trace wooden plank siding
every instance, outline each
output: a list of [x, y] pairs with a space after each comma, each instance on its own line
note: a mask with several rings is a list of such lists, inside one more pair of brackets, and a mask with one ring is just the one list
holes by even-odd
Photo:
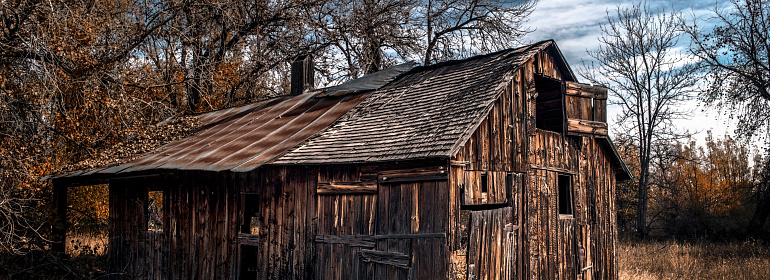
[[[451, 239], [461, 241], [452, 243], [450, 263], [453, 272], [465, 271], [465, 275], [450, 273], [451, 279], [512, 279], [508, 277], [535, 279], [617, 279], [617, 274], [614, 256], [614, 203], [611, 199], [615, 180], [608, 157], [593, 137], [595, 131], [568, 136], [561, 133], [536, 128], [536, 97], [535, 74], [560, 78], [559, 71], [545, 53], [532, 59], [519, 70], [474, 133], [451, 161], [450, 184], [462, 194], [459, 198], [453, 198], [461, 204], [467, 217], [454, 217], [451, 221], [457, 225], [450, 227]], [[588, 101], [575, 104], [582, 93], [573, 91], [574, 96], [564, 95], [566, 115], [606, 126], [606, 107], [599, 108], [606, 99], [606, 90], [589, 86], [592, 91]], [[480, 177], [492, 178], [505, 173], [522, 174], [517, 183], [502, 189], [508, 192], [507, 201], [498, 200], [495, 187], [502, 184], [493, 179], [495, 185], [487, 185], [488, 194], [482, 195]], [[559, 176], [567, 176], [572, 187], [573, 212], [572, 216], [558, 215]], [[509, 225], [517, 230], [505, 234], [508, 218], [514, 221]], [[514, 258], [500, 258], [514, 249]], [[579, 88], [573, 83], [569, 83], [571, 89]], [[503, 212], [510, 217], [502, 218]], [[504, 240], [514, 241], [505, 244]]]
[[[230, 222], [227, 204], [233, 192], [226, 187], [210, 187], [214, 177], [189, 174], [183, 181], [177, 177], [122, 180], [111, 180], [110, 185], [110, 272], [123, 273], [133, 278], [152, 279], [180, 279], [201, 278], [205, 275], [216, 276], [216, 279], [229, 279], [232, 274], [232, 270], [235, 235], [238, 226]], [[146, 228], [147, 190], [163, 191], [163, 227], [161, 231], [151, 231]]]
[[[238, 239], [241, 220], [241, 193], [257, 193], [260, 197], [261, 210], [259, 244], [258, 274], [261, 279], [307, 279], [313, 277], [312, 261], [313, 255], [313, 232], [315, 216], [315, 201], [306, 199], [315, 196], [315, 189], [306, 187], [311, 183], [315, 186], [315, 177], [311, 176], [312, 168], [262, 168], [259, 173], [212, 174], [193, 172], [181, 172], [177, 177], [160, 180], [113, 180], [110, 184], [110, 271], [129, 275], [136, 278], [156, 279], [234, 279], [238, 274]], [[144, 217], [146, 192], [150, 187], [164, 191], [164, 227], [162, 232], [147, 232]]]

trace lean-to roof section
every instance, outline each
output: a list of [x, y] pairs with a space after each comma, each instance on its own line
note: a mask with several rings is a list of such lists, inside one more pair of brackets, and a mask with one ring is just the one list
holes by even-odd
[[130, 162], [116, 166], [67, 175], [61, 177], [107, 174], [129, 173], [150, 170], [169, 170], [248, 171], [256, 168], [306, 140], [330, 125], [351, 108], [366, 98], [369, 93], [361, 93], [338, 96], [316, 97], [317, 92], [308, 92], [298, 96], [285, 96], [239, 107], [216, 111], [200, 115], [202, 130], [193, 136], [167, 144], [154, 151]]

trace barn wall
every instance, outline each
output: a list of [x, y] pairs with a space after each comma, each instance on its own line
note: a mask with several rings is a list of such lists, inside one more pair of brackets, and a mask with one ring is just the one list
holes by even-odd
[[[311, 279], [313, 275], [313, 266], [312, 261], [314, 257], [313, 239], [316, 225], [315, 196], [315, 186], [317, 178], [317, 169], [304, 167], [275, 167], [269, 166], [258, 169], [253, 180], [247, 176], [241, 179], [236, 188], [245, 193], [259, 194], [260, 221], [257, 274], [257, 279]], [[238, 242], [244, 243], [248, 237], [241, 234]], [[241, 266], [248, 265], [241, 262]]]
[[532, 59], [530, 63], [533, 71], [533, 73], [539, 74], [558, 80], [562, 80], [561, 71], [553, 60], [557, 59], [552, 56], [546, 51], [541, 51], [535, 55]]
[[524, 174], [529, 171], [527, 128], [528, 124], [527, 107], [527, 96], [534, 84], [532, 73], [532, 61], [528, 66], [518, 70], [495, 103], [489, 113], [452, 160], [450, 184], [460, 195], [451, 198], [461, 214], [450, 220], [456, 230], [451, 231], [451, 265], [453, 269], [450, 278], [455, 279], [519, 279], [524, 273], [523, 258], [521, 253], [524, 247], [522, 230], [523, 218], [521, 214], [524, 206], [522, 199], [525, 184], [528, 179]]
[[[565, 117], [588, 122], [589, 125], [603, 125], [604, 130], [581, 130], [578, 134], [571, 131], [572, 127], [566, 127], [564, 133], [535, 129], [535, 98], [528, 98], [529, 172], [529, 181], [525, 188], [525, 214], [528, 266], [529, 279], [617, 279], [617, 270], [614, 252], [616, 236], [614, 204], [615, 175], [606, 151], [599, 146], [594, 134], [606, 135], [606, 130], [604, 100], [607, 92], [584, 92], [598, 90], [590, 86], [578, 86], [574, 83], [566, 82]], [[571, 180], [574, 211], [573, 215], [559, 215], [557, 205], [559, 197], [558, 175], [568, 176]], [[542, 55], [536, 56], [531, 67], [546, 77], [557, 77], [556, 68], [541, 64], [553, 59], [543, 59]]]
[[[449, 220], [457, 230], [450, 230], [451, 265], [457, 273], [449, 275], [455, 279], [513, 279], [525, 277], [531, 279], [614, 279], [618, 276], [614, 257], [615, 239], [614, 194], [615, 176], [606, 153], [590, 133], [564, 135], [568, 128], [554, 132], [536, 128], [537, 87], [535, 81], [537, 75], [551, 79], [561, 79], [561, 72], [547, 53], [541, 51], [518, 71], [505, 91], [495, 102], [491, 111], [451, 161], [450, 186], [459, 192], [459, 197], [451, 197], [457, 205], [462, 205], [461, 215]], [[573, 215], [558, 214], [559, 176], [567, 177], [572, 188]], [[584, 116], [591, 121], [604, 121], [593, 116], [602, 114], [592, 102], [581, 102], [581, 106], [566, 103], [565, 96], [563, 116], [568, 112], [575, 117]], [[481, 189], [481, 173], [488, 181], [484, 193]], [[582, 104], [590, 107], [591, 113], [575, 114], [584, 111]], [[511, 180], [496, 180], [501, 174], [510, 176]]]
[[[358, 262], [356, 255], [363, 249], [372, 249], [374, 245], [374, 240], [366, 238], [375, 234], [376, 193], [366, 192], [353, 193], [340, 190], [336, 192], [325, 194], [319, 194], [316, 199], [317, 203], [316, 214], [318, 218], [316, 240], [314, 247], [317, 253], [317, 263], [314, 268], [315, 272], [315, 279], [352, 279], [357, 272], [354, 268]], [[318, 174], [318, 188], [322, 184], [365, 182], [376, 185], [376, 177], [368, 174], [362, 176], [360, 168], [356, 166], [341, 166], [337, 167], [321, 167]]]
[[[315, 174], [304, 168], [265, 168], [256, 173], [226, 174], [199, 172], [181, 172], [175, 176], [161, 179], [157, 177], [128, 180], [113, 180], [110, 184], [110, 270], [127, 274], [131, 277], [150, 279], [229, 279], [237, 277], [239, 265], [239, 244], [244, 243], [258, 244], [259, 252], [257, 275], [259, 279], [307, 279], [312, 277], [312, 255], [312, 221], [315, 216], [313, 204], [314, 188], [307, 188], [309, 184], [315, 185]], [[239, 233], [242, 219], [242, 193], [258, 194], [260, 198], [260, 234], [257, 238]], [[145, 214], [147, 190], [163, 190], [164, 227], [162, 232], [146, 230]]]
[[587, 279], [617, 279], [618, 268], [615, 254], [617, 235], [615, 196], [615, 174], [607, 154], [596, 139], [591, 137], [582, 137], [582, 157], [580, 163], [580, 185], [585, 186], [582, 190], [585, 194], [582, 199], [586, 202], [582, 204], [584, 214], [580, 223], [579, 233], [582, 239], [586, 241], [587, 262], [586, 266], [593, 266], [586, 273]]
[[[126, 274], [129, 278], [162, 279], [229, 279], [232, 273], [237, 225], [231, 222], [235, 216], [237, 205], [227, 178], [190, 172], [176, 176], [158, 176], [135, 179], [119, 180], [110, 180], [109, 256], [110, 272]], [[161, 231], [147, 230], [147, 190], [163, 191], [163, 227]]]
[[[130, 278], [161, 279], [233, 279], [239, 275], [239, 269], [251, 266], [256, 279], [393, 279], [444, 279], [449, 271], [447, 237], [450, 203], [445, 161], [385, 165], [313, 167], [265, 167], [253, 173], [229, 174], [182, 172], [172, 177], [150, 177], [142, 179], [113, 180], [110, 185], [110, 271], [127, 274]], [[148, 190], [163, 190], [164, 227], [162, 231], [148, 231], [145, 215]], [[243, 194], [259, 196], [259, 235], [241, 234], [243, 217]], [[242, 259], [243, 247], [256, 248], [258, 257], [254, 259]]]

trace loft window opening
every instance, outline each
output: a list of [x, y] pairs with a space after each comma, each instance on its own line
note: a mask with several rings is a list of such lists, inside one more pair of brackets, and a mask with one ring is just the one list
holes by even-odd
[[558, 175], [558, 213], [561, 215], [573, 215], [574, 209], [573, 189], [570, 176], [564, 175]]
[[164, 205], [163, 200], [164, 198], [163, 191], [147, 191], [146, 208], [146, 213], [147, 231], [162, 232], [163, 230]]
[[564, 106], [563, 87], [561, 81], [540, 75], [535, 75], [535, 88], [538, 94], [536, 100], [536, 127], [540, 129], [562, 133], [564, 126]]
[[259, 196], [256, 194], [243, 194], [242, 196], [244, 208], [243, 213], [243, 219], [241, 227], [241, 233], [255, 235], [259, 235], [260, 229], [260, 217]]

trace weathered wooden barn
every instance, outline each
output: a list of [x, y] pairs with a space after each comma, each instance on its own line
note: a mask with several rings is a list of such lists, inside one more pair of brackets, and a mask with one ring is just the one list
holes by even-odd
[[[293, 63], [292, 95], [200, 115], [201, 127], [196, 134], [124, 164], [68, 174], [53, 179], [60, 215], [66, 215], [66, 195], [68, 187], [109, 183], [109, 269], [135, 278], [174, 279], [617, 279], [615, 199], [615, 183], [630, 176], [607, 134], [605, 88], [578, 83], [553, 40], [532, 45], [425, 67], [401, 65], [331, 88], [313, 89], [312, 61], [305, 59]], [[62, 241], [67, 228], [58, 229]]]

